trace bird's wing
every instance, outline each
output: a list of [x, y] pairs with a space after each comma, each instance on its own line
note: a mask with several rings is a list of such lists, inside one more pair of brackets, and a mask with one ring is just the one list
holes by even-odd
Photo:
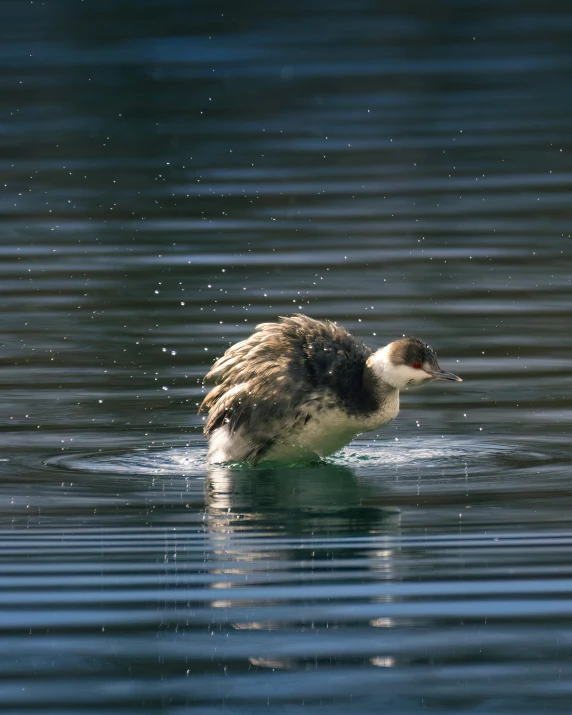
[[294, 316], [290, 318], [283, 318], [277, 323], [265, 323], [257, 326], [256, 330], [249, 338], [232, 346], [214, 364], [205, 378], [205, 382], [216, 384], [200, 406], [199, 411], [209, 411], [204, 433], [208, 435], [215, 429], [226, 423], [232, 434], [240, 425], [251, 431], [268, 428], [270, 420], [275, 425], [280, 423], [286, 415], [293, 419], [298, 408], [311, 394], [316, 385], [308, 366], [307, 337], [311, 329], [334, 330], [335, 325], [301, 316]]
[[232, 346], [214, 364], [204, 381], [216, 384], [198, 409], [209, 412], [204, 431], [207, 436], [223, 424], [227, 424], [231, 433], [240, 427], [246, 428], [254, 441], [269, 431], [276, 431], [305, 417], [305, 407], [314, 400], [329, 400], [351, 412], [355, 401], [362, 398], [364, 364], [372, 351], [342, 328], [329, 321], [316, 320], [303, 315], [295, 315], [275, 322], [260, 324], [249, 338]]
[[232, 346], [214, 364], [204, 380], [215, 385], [198, 410], [209, 412], [204, 431], [207, 436], [223, 424], [227, 424], [231, 433], [240, 427], [246, 428], [255, 441], [260, 430], [265, 433], [271, 424], [275, 430], [304, 418], [304, 408], [313, 400], [328, 400], [350, 412], [362, 397], [364, 364], [371, 352], [361, 341], [355, 339], [344, 329], [327, 320], [315, 320], [304, 315], [295, 315], [272, 323], [262, 323], [250, 337]]

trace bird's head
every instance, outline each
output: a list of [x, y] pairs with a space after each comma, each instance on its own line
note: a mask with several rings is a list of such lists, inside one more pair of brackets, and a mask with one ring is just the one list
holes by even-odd
[[420, 385], [427, 381], [440, 380], [462, 381], [461, 378], [440, 368], [435, 351], [428, 345], [416, 338], [410, 337], [404, 337], [385, 346], [376, 351], [368, 360], [368, 366], [378, 378], [395, 388], [401, 389]]

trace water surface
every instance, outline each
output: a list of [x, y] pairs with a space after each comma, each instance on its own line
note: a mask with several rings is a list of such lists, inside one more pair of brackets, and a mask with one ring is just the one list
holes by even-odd
[[[0, 197], [2, 314], [0, 541], [0, 698], [8, 713], [380, 713], [569, 713], [572, 694], [572, 653], [571, 284], [572, 14], [554, 2], [497, 6], [410, 3], [390, 11], [369, 2], [262, 4], [153, 2], [54, 3], [6, 3], [0, 11], [2, 193]], [[436, 347], [442, 366], [464, 377], [463, 384], [435, 384], [405, 395], [399, 419], [378, 433], [364, 435], [324, 464], [292, 469], [208, 467], [197, 407], [203, 397], [202, 377], [215, 357], [261, 322], [298, 311], [338, 321], [375, 348], [404, 334], [418, 335]]]

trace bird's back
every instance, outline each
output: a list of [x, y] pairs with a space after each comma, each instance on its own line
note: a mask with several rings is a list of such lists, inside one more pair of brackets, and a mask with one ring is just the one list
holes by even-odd
[[204, 400], [199, 410], [209, 411], [204, 433], [209, 436], [220, 427], [225, 426], [231, 435], [241, 428], [252, 444], [259, 445], [270, 438], [274, 441], [276, 429], [283, 429], [303, 416], [303, 406], [309, 401], [328, 401], [350, 416], [370, 412], [376, 408], [374, 397], [364, 386], [364, 367], [372, 351], [344, 329], [329, 321], [316, 320], [302, 315], [296, 315], [271, 323], [260, 324], [249, 338], [230, 347], [223, 356], [216, 361], [204, 381], [214, 382], [215, 386]]

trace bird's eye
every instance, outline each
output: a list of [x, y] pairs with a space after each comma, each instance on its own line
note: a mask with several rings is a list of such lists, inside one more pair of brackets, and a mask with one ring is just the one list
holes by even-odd
[[422, 368], [422, 364], [420, 362], [416, 362], [412, 364], [412, 367], [416, 369], [420, 369]]

